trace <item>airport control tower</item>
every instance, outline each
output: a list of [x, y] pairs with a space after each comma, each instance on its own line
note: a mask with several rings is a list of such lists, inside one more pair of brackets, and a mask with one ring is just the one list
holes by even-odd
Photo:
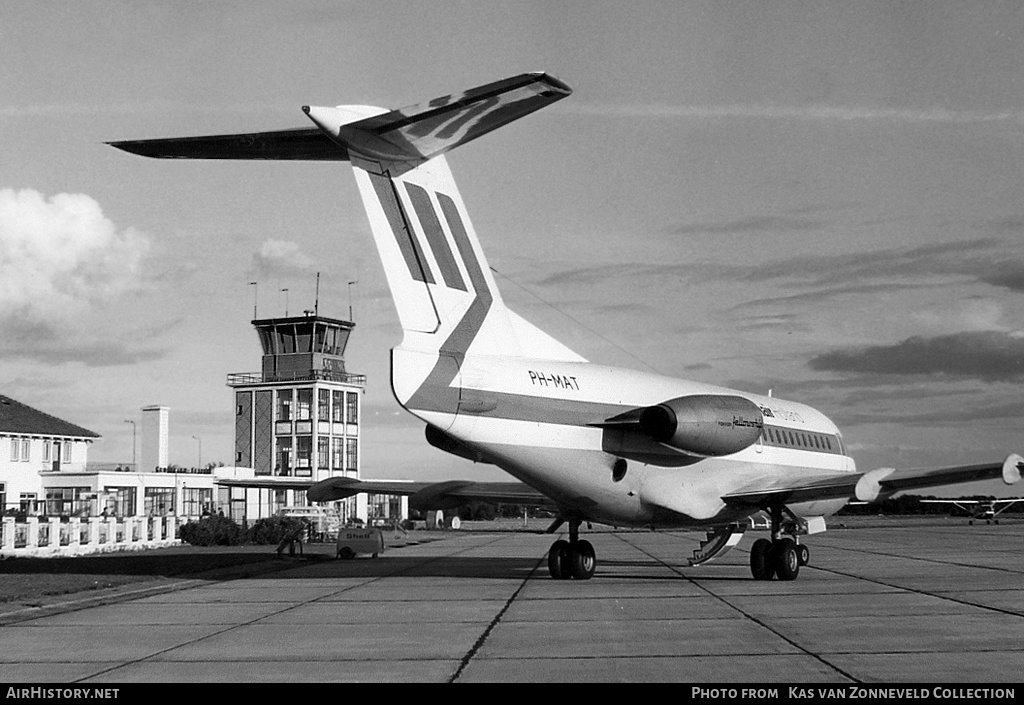
[[359, 427], [361, 396], [365, 386], [365, 376], [350, 374], [345, 370], [344, 353], [354, 323], [307, 313], [303, 316], [253, 320], [263, 351], [261, 372], [228, 374], [227, 384], [235, 390], [235, 465], [253, 468], [256, 477], [299, 478], [317, 481], [333, 476], [359, 477]]

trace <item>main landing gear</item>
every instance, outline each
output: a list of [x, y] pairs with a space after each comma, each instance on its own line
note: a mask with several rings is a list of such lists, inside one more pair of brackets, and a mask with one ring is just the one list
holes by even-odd
[[560, 539], [554, 542], [548, 552], [548, 566], [551, 577], [557, 580], [573, 579], [580, 580], [589, 580], [594, 574], [596, 567], [596, 555], [592, 544], [588, 541], [579, 539], [580, 520], [570, 520], [569, 525], [570, 538], [568, 542]]
[[[785, 581], [796, 580], [800, 567], [809, 563], [809, 549], [804, 545], [798, 543], [796, 527], [800, 524], [797, 519], [787, 507], [780, 502], [773, 502], [769, 508], [771, 519], [771, 540], [763, 538], [756, 540], [751, 548], [750, 559], [751, 572], [755, 580], [770, 580], [774, 577]], [[784, 511], [792, 516], [794, 521], [784, 523], [783, 518]], [[789, 533], [792, 538], [782, 534]]]

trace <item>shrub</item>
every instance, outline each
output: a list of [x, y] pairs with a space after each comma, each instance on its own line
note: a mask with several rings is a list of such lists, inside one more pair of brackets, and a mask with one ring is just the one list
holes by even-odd
[[299, 538], [306, 539], [306, 523], [300, 519], [292, 517], [271, 517], [258, 520], [248, 529], [247, 536], [248, 543], [262, 545], [277, 545], [287, 536], [298, 534]]
[[194, 546], [214, 546], [239, 545], [244, 542], [244, 531], [239, 525], [230, 519], [225, 517], [215, 515], [202, 518], [195, 522], [190, 521], [180, 528], [180, 539]]

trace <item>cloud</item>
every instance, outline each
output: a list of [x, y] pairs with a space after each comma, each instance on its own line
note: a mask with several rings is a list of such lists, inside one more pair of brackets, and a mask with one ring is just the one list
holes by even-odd
[[0, 194], [0, 320], [65, 322], [75, 320], [95, 304], [106, 302], [140, 287], [142, 264], [150, 246], [148, 238], [131, 228], [120, 231], [103, 213], [98, 203], [87, 195], [62, 193], [48, 198], [33, 189], [1, 189]]
[[0, 360], [25, 360], [50, 366], [74, 362], [93, 368], [116, 366], [153, 361], [167, 357], [168, 349], [152, 345], [154, 331], [144, 331], [121, 340], [109, 335], [99, 335], [90, 331], [90, 326], [70, 324], [55, 327], [50, 320], [26, 320], [10, 319], [3, 322], [3, 336], [0, 336]]
[[261, 246], [259, 252], [254, 255], [254, 267], [260, 275], [278, 275], [313, 271], [317, 263], [313, 259], [301, 252], [298, 244], [291, 241], [268, 239]]
[[989, 382], [1024, 380], [1024, 334], [995, 331], [972, 331], [928, 338], [915, 336], [893, 345], [868, 346], [851, 349], [834, 351], [812, 358], [808, 363], [811, 369], [821, 371], [901, 376], [934, 375], [957, 379], [977, 379]]
[[904, 109], [875, 106], [781, 105], [759, 104], [697, 105], [678, 105], [647, 103], [627, 105], [601, 105], [578, 103], [561, 109], [579, 114], [608, 117], [670, 119], [759, 119], [816, 122], [889, 122], [903, 124], [1000, 124], [1024, 125], [1024, 111], [1016, 110], [994, 111], [976, 111], [941, 109]]
[[681, 235], [700, 234], [725, 234], [759, 232], [789, 232], [813, 230], [820, 230], [828, 224], [824, 221], [798, 217], [763, 215], [718, 223], [698, 223], [685, 225], [675, 228], [674, 232]]

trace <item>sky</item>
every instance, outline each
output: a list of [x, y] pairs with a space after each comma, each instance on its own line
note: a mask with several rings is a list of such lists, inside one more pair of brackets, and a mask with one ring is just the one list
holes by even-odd
[[[233, 395], [225, 376], [259, 369], [261, 352], [250, 320], [312, 310], [320, 272], [319, 313], [356, 322], [346, 356], [349, 372], [367, 374], [361, 463], [364, 478], [506, 480], [499, 470], [452, 457], [425, 444], [421, 423], [400, 409], [389, 390], [388, 352], [402, 337], [350, 168], [346, 163], [157, 161], [124, 154], [105, 141], [310, 127], [300, 106], [356, 103], [398, 108], [528, 71], [545, 70], [574, 88], [573, 96], [448, 154], [448, 160], [508, 305], [589, 360], [717, 384], [811, 404], [837, 422], [860, 469], [997, 461], [1022, 448], [1024, 344], [1024, 5], [1014, 2], [490, 2], [486, 1], [76, 2], [7, 0], [0, 14], [0, 393], [99, 433], [90, 461], [130, 462], [133, 426], [147, 404], [170, 406], [170, 462], [184, 465], [233, 460]], [[985, 493], [1007, 494], [998, 483], [981, 486]]]

